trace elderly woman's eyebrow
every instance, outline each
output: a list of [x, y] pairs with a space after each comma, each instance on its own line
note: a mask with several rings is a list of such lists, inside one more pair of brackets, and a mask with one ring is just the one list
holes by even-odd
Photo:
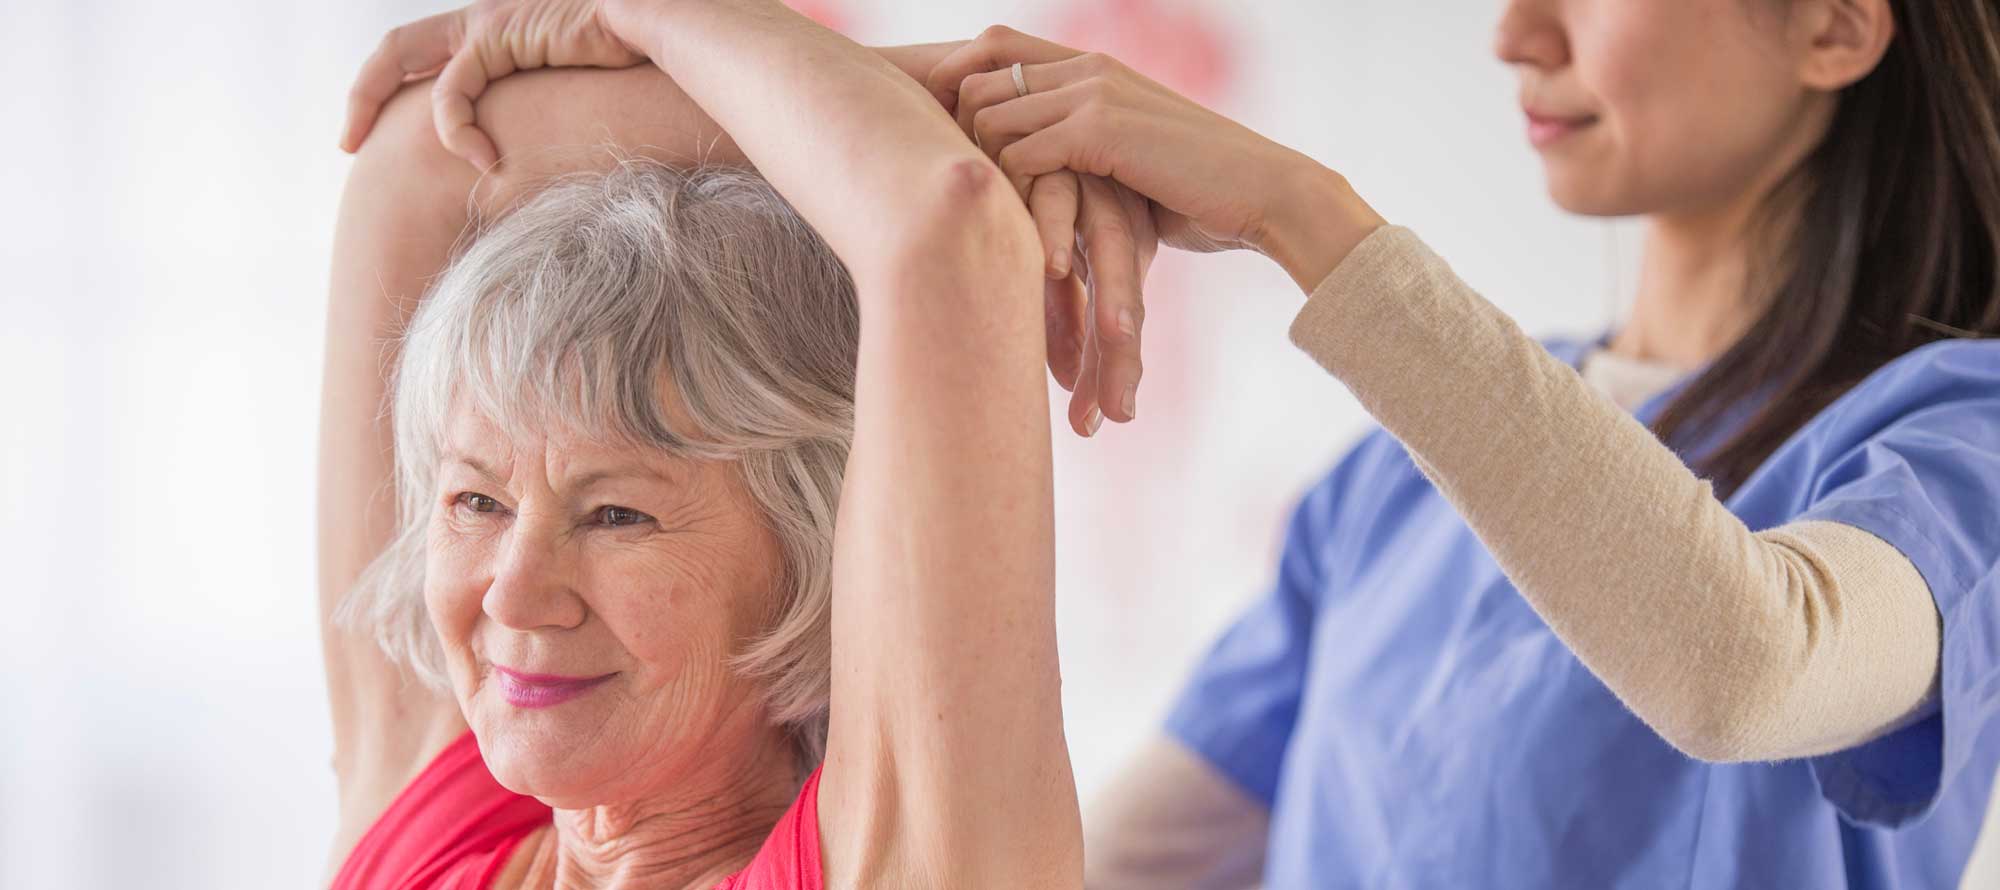
[[677, 475], [663, 468], [642, 464], [620, 464], [612, 466], [590, 470], [568, 479], [568, 488], [586, 489], [602, 482], [623, 479], [657, 482], [672, 485], [682, 481]]
[[447, 463], [455, 463], [466, 467], [483, 477], [496, 483], [504, 481], [504, 477], [475, 457], [455, 451], [447, 451], [442, 456]]
[[[684, 481], [668, 468], [641, 463], [619, 463], [590, 469], [565, 479], [566, 488], [584, 489], [603, 482], [625, 479], [675, 484]], [[464, 466], [481, 476], [497, 484], [505, 481], [505, 477], [474, 456], [450, 450], [443, 455], [446, 461]]]

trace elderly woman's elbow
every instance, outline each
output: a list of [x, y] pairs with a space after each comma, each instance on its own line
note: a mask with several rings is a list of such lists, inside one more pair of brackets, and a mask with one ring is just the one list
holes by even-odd
[[457, 201], [463, 202], [467, 190], [478, 177], [478, 171], [468, 162], [451, 154], [437, 137], [430, 97], [430, 80], [405, 85], [386, 102], [364, 141], [356, 153], [356, 159], [349, 182], [394, 180], [399, 184], [432, 183], [435, 190], [457, 189]]
[[944, 157], [928, 170], [913, 171], [909, 177], [910, 189], [901, 209], [881, 237], [872, 239], [873, 255], [853, 264], [859, 276], [869, 266], [886, 265], [900, 274], [928, 268], [986, 278], [1023, 269], [1034, 275], [1040, 267], [1041, 250], [1035, 228], [1022, 199], [998, 168], [981, 157]]

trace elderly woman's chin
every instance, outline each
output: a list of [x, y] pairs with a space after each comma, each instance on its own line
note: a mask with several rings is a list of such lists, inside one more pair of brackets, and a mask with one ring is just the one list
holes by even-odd
[[475, 681], [472, 690], [460, 701], [485, 759], [497, 780], [511, 791], [535, 796], [555, 806], [587, 806], [596, 801], [586, 800], [621, 764], [629, 766], [641, 753], [619, 751], [621, 740], [632, 733], [619, 730], [618, 699], [629, 697], [620, 687], [630, 681], [626, 675], [611, 674], [559, 702], [524, 700], [517, 686], [500, 669], [487, 667]]
[[551, 691], [518, 681], [501, 668], [488, 668], [461, 703], [495, 779], [510, 790], [533, 796], [553, 806], [572, 809], [611, 803], [642, 794], [647, 786], [680, 774], [696, 760], [688, 755], [697, 749], [708, 758], [748, 747], [752, 740], [740, 737], [748, 727], [731, 726], [732, 720], [695, 700], [709, 696], [668, 688], [638, 689], [637, 679], [628, 673], [614, 673], [585, 684], [588, 688]]

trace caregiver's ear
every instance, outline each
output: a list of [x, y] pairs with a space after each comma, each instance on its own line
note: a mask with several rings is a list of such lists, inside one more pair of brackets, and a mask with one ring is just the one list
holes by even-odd
[[1788, 35], [1796, 56], [1801, 84], [1812, 89], [1836, 91], [1864, 78], [1880, 63], [1897, 30], [1889, 0], [1789, 0]]

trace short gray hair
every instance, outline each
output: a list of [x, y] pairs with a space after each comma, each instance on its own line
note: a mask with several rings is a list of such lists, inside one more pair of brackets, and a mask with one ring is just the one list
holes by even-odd
[[[764, 682], [771, 717], [790, 732], [809, 767], [823, 756], [829, 692], [832, 541], [842, 476], [851, 439], [859, 317], [851, 277], [817, 233], [757, 174], [735, 168], [705, 167], [682, 172], [650, 161], [626, 159], [606, 173], [576, 174], [557, 180], [479, 233], [450, 265], [408, 324], [392, 389], [398, 517], [398, 533], [343, 600], [337, 620], [373, 635], [387, 653], [433, 687], [447, 687], [442, 654], [423, 601], [427, 527], [447, 416], [454, 398], [462, 398], [504, 429], [556, 428], [606, 441], [656, 448], [677, 456], [735, 461], [785, 554], [773, 621], [736, 656], [735, 668]], [[693, 428], [678, 430], [662, 407], [662, 380], [669, 380]]]

